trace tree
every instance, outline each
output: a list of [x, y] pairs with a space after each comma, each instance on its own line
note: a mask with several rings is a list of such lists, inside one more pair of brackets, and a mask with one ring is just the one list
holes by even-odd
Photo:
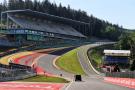
[[118, 48], [124, 50], [130, 50], [131, 52], [131, 57], [130, 58], [133, 63], [131, 65], [131, 70], [135, 70], [135, 64], [134, 66], [135, 62], [135, 33], [124, 33], [120, 36], [117, 46]]
[[24, 3], [24, 7], [25, 9], [29, 9], [33, 10], [33, 2], [30, 0], [25, 0]]
[[4, 0], [3, 5], [2, 11], [6, 11], [7, 9], [7, 2], [8, 1]]
[[112, 24], [103, 20], [101, 20], [91, 15], [90, 17], [86, 12], [79, 9], [80, 10], [70, 9], [72, 8], [68, 5], [67, 7], [63, 6], [62, 6], [61, 2], [59, 5], [56, 5], [55, 1], [54, 3], [52, 3], [48, 0], [38, 1], [40, 0], [8, 0], [8, 5], [6, 1], [7, 0], [3, 0], [5, 1], [1, 4], [0, 13], [1, 11], [10, 10], [27, 9], [29, 9], [42, 12], [63, 17], [79, 21], [89, 23], [89, 28], [87, 25], [87, 30], [86, 28], [84, 32], [83, 26], [80, 27], [76, 26], [71, 25], [73, 26], [71, 27], [75, 27], [74, 28], [88, 37], [91, 37], [91, 35], [96, 36], [94, 37], [105, 38], [112, 40], [117, 41], [118, 39], [121, 34], [120, 28], [122, 31], [123, 29], [124, 28], [117, 26], [119, 25]]
[[131, 49], [132, 45], [131, 46], [132, 42], [132, 39], [128, 33], [123, 33], [120, 37], [118, 42], [118, 46], [120, 49], [127, 50]]

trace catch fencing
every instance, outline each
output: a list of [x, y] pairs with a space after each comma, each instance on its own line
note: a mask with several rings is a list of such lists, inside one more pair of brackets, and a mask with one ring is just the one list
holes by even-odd
[[10, 63], [12, 64], [6, 65], [4, 65], [0, 64], [0, 81], [9, 81], [14, 80], [12, 81], [26, 78], [33, 76], [37, 75], [36, 74], [35, 70], [30, 67], [22, 65], [16, 64]]

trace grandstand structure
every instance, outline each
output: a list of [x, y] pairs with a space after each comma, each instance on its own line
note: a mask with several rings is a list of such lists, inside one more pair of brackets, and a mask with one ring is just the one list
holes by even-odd
[[[49, 43], [54, 44], [58, 44], [66, 42], [82, 40], [82, 39], [86, 39], [87, 37], [83, 35], [90, 24], [82, 22], [73, 20], [48, 14], [47, 13], [43, 13], [27, 9], [25, 10], [14, 10], [6, 11], [1, 13], [1, 25], [0, 34], [4, 36], [2, 37], [1, 35], [0, 40], [0, 45], [14, 46], [27, 45], [35, 43], [42, 43], [46, 44]], [[81, 27], [77, 30], [76, 29], [77, 27]]]
[[131, 51], [129, 50], [104, 50], [104, 56], [105, 54], [104, 62], [107, 64], [113, 64], [111, 63], [116, 64], [129, 64], [129, 58], [131, 54]]

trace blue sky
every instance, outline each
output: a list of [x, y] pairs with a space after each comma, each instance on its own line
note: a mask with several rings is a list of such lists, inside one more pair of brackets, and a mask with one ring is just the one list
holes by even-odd
[[[80, 9], [85, 11], [90, 15], [92, 14], [94, 16], [101, 19], [106, 20], [114, 24], [118, 24], [123, 26], [125, 28], [131, 29], [135, 29], [135, 0], [51, 0], [49, 1], [56, 2], [58, 5], [61, 2], [63, 6], [67, 6], [68, 4], [72, 7], [70, 8], [76, 9]], [[3, 1], [5, 0], [0, 0], [0, 2]], [[41, 1], [43, 0], [38, 0]]]
[[125, 28], [131, 29], [135, 29], [135, 0], [49, 0], [53, 2], [55, 1], [58, 5], [61, 1], [62, 5], [67, 6], [68, 4], [72, 7], [71, 8], [84, 10], [85, 11], [90, 15], [92, 14], [94, 16], [101, 19], [106, 20], [115, 24], [117, 24], [121, 25]]

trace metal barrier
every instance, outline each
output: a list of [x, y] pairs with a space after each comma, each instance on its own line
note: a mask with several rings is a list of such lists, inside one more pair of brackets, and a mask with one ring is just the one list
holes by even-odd
[[[0, 81], [6, 81], [15, 80], [27, 78], [33, 76], [37, 75], [36, 74], [35, 70], [31, 68], [27, 68], [28, 66], [24, 66], [20, 65], [22, 67], [18, 68], [14, 68], [16, 67], [19, 67], [19, 64], [17, 65], [18, 64], [14, 64], [17, 66], [13, 66], [13, 69], [11, 65], [14, 65], [12, 64], [8, 66], [9, 65], [2, 65], [1, 63], [0, 68]], [[27, 67], [25, 68], [23, 67]]]
[[135, 78], [135, 72], [106, 72], [105, 76], [106, 74], [106, 77], [112, 77], [125, 78]]

